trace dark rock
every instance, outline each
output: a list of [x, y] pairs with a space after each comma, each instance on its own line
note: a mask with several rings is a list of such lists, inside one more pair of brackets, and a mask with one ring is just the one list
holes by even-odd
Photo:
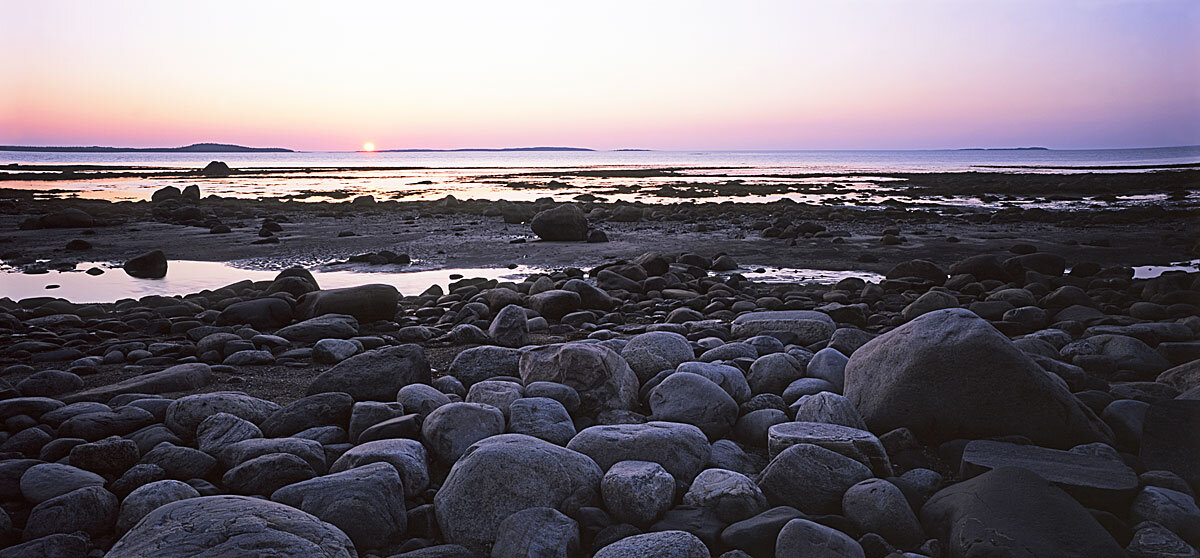
[[167, 270], [167, 260], [165, 254], [160, 250], [156, 250], [128, 260], [123, 264], [123, 268], [128, 275], [137, 278], [160, 278], [165, 277]]

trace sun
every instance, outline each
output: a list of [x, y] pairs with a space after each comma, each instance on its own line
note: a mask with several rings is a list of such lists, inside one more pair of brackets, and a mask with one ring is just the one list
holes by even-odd
[[369, 142], [365, 142], [362, 147], [362, 151], [367, 152], [372, 152], [376, 151], [375, 143]]

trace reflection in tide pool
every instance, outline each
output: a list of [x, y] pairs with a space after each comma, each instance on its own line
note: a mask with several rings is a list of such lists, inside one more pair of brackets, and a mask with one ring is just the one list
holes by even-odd
[[[25, 274], [17, 272], [0, 272], [0, 296], [16, 300], [34, 297], [52, 296], [80, 303], [103, 303], [154, 295], [173, 296], [217, 289], [243, 280], [270, 281], [278, 274], [277, 270], [245, 269], [223, 262], [173, 260], [169, 262], [167, 276], [161, 279], [140, 279], [129, 276], [118, 266], [106, 263], [80, 263], [74, 271], [51, 271], [41, 274]], [[548, 271], [544, 269], [529, 266], [482, 268], [472, 268], [401, 271], [328, 271], [318, 266], [310, 269], [322, 288], [328, 289], [378, 283], [394, 285], [403, 295], [416, 295], [436, 284], [445, 289], [451, 282], [463, 277], [507, 280], [519, 282], [529, 275]], [[874, 282], [884, 279], [881, 275], [861, 270], [844, 271], [746, 266], [740, 272], [748, 279], [759, 282], [834, 283], [848, 277], [857, 277]], [[92, 267], [100, 267], [105, 273], [93, 276], [83, 272]]]
[[1173, 271], [1182, 271], [1192, 273], [1200, 271], [1200, 259], [1192, 259], [1194, 260], [1176, 262], [1170, 265], [1162, 266], [1138, 266], [1133, 268], [1134, 272], [1134, 278], [1139, 279], [1147, 279], [1157, 277], [1166, 272]]

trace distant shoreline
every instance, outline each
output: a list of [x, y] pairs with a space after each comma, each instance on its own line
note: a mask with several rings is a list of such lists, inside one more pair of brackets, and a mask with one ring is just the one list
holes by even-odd
[[415, 152], [419, 153], [430, 152], [560, 152], [592, 152], [596, 149], [568, 147], [542, 146], [538, 147], [498, 148], [468, 148], [446, 149], [415, 148], [411, 149], [397, 149], [377, 150], [372, 152], [383, 153], [404, 153]]
[[290, 149], [282, 148], [256, 148], [230, 144], [200, 143], [177, 147], [163, 147], [141, 148], [98, 146], [14, 146], [8, 145], [0, 146], [0, 151], [19, 152], [57, 152], [80, 153], [184, 153], [290, 153], [295, 151]]

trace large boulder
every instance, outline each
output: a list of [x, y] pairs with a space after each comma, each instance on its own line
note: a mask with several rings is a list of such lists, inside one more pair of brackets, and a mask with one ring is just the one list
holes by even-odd
[[306, 319], [328, 314], [341, 314], [354, 316], [358, 321], [367, 322], [382, 320], [391, 320], [395, 316], [400, 294], [394, 286], [383, 284], [369, 284], [352, 287], [315, 291], [304, 294], [297, 301], [296, 314], [299, 319]]
[[345, 392], [359, 401], [394, 401], [397, 393], [402, 386], [415, 383], [430, 383], [431, 371], [423, 349], [419, 345], [407, 344], [396, 346], [390, 346], [361, 353], [341, 362], [315, 378], [308, 388], [308, 395], [327, 392]]
[[143, 485], [132, 491], [121, 503], [116, 525], [118, 535], [122, 534], [131, 528], [146, 515], [155, 509], [169, 503], [186, 499], [199, 497], [200, 495], [196, 489], [186, 483], [176, 480], [160, 480]]
[[184, 439], [190, 439], [195, 435], [197, 427], [208, 417], [220, 413], [227, 413], [255, 424], [260, 424], [280, 408], [278, 404], [237, 392], [216, 392], [185, 396], [167, 405], [164, 422], [171, 430]]
[[1111, 431], [1058, 380], [1052, 377], [992, 325], [965, 309], [947, 309], [927, 313], [871, 341], [855, 351], [845, 368], [845, 394], [873, 432], [881, 433], [905, 426], [925, 441], [938, 442], [959, 438], [982, 438], [1020, 434], [1043, 446], [1060, 448], [1098, 441], [1111, 442]]
[[916, 278], [929, 281], [936, 285], [941, 285], [947, 280], [947, 273], [937, 265], [925, 260], [909, 260], [896, 265], [888, 271], [885, 275], [887, 279], [892, 280], [906, 278]]
[[271, 500], [297, 508], [337, 527], [349, 536], [357, 549], [362, 550], [381, 547], [404, 535], [407, 525], [404, 502], [405, 492], [400, 476], [394, 467], [385, 462], [376, 462], [348, 470], [284, 486], [271, 494]]
[[280, 337], [295, 342], [309, 344], [328, 338], [345, 339], [358, 335], [359, 331], [359, 325], [357, 319], [352, 316], [343, 314], [328, 314], [307, 319], [280, 329], [275, 333]]
[[519, 365], [522, 352], [518, 349], [486, 345], [466, 349], [456, 355], [449, 368], [449, 374], [460, 381], [464, 387], [469, 388], [478, 382], [483, 381], [495, 376], [519, 376]]
[[732, 333], [734, 337], [741, 338], [750, 337], [771, 332], [783, 332], [795, 334], [797, 344], [808, 345], [829, 340], [837, 326], [831, 317], [821, 312], [805, 310], [785, 310], [783, 311], [768, 311], [752, 312], [738, 316], [732, 323]]
[[816, 445], [802, 443], [788, 447], [773, 459], [762, 472], [758, 481], [760, 487], [772, 505], [790, 506], [809, 514], [827, 514], [840, 512], [843, 493], [853, 485], [872, 476], [871, 470], [865, 465], [853, 459]]
[[123, 268], [128, 275], [137, 278], [160, 278], [165, 277], [167, 270], [167, 260], [164, 253], [160, 250], [155, 250], [130, 259], [123, 264]]
[[324, 392], [305, 397], [288, 404], [274, 412], [261, 423], [262, 433], [268, 437], [286, 437], [310, 428], [329, 425], [343, 426], [349, 423], [354, 400], [349, 394], [342, 392]]
[[564, 204], [536, 214], [530, 223], [531, 230], [541, 239], [552, 241], [583, 241], [587, 239], [588, 224], [587, 219], [583, 212], [576, 204]]
[[106, 558], [139, 558], [149, 556], [160, 558], [185, 558], [197, 556], [236, 556], [248, 554], [275, 556], [301, 556], [331, 558], [352, 558], [358, 556], [352, 542], [341, 530], [299, 509], [271, 501], [240, 496], [221, 495], [187, 499], [166, 504], [149, 513], [117, 542], [107, 554]]
[[691, 424], [697, 426], [712, 440], [719, 439], [729, 432], [737, 420], [739, 409], [735, 400], [717, 384], [705, 377], [691, 372], [676, 372], [669, 375], [650, 392], [649, 402], [653, 420]]
[[678, 530], [669, 530], [636, 535], [624, 538], [605, 546], [595, 553], [595, 558], [709, 558], [711, 554], [702, 540], [689, 532]]
[[660, 464], [684, 490], [707, 464], [713, 451], [704, 433], [697, 427], [685, 424], [665, 422], [649, 422], [644, 424], [625, 424], [592, 426], [581, 431], [568, 443], [567, 448], [588, 455], [605, 471], [620, 461], [646, 461]]
[[427, 416], [422, 425], [422, 439], [436, 458], [449, 465], [454, 463], [474, 444], [481, 440], [503, 433], [505, 428], [505, 418], [499, 408], [482, 403], [454, 402], [437, 408]]
[[481, 553], [496, 540], [501, 523], [512, 514], [525, 509], [537, 507], [558, 508], [569, 497], [580, 491], [596, 491], [603, 473], [595, 462], [586, 455], [528, 436], [517, 434], [503, 434], [482, 440], [471, 446], [455, 464], [433, 500], [439, 525], [447, 541]]
[[632, 338], [621, 351], [621, 355], [637, 375], [640, 382], [644, 383], [662, 371], [676, 368], [681, 363], [694, 359], [695, 355], [686, 337], [677, 333], [662, 331], [656, 331], [638, 335]]
[[349, 449], [338, 458], [329, 469], [332, 474], [358, 468], [374, 463], [388, 463], [399, 473], [406, 497], [413, 498], [429, 487], [428, 455], [425, 448], [419, 441], [408, 439], [385, 439], [360, 444]]
[[22, 536], [27, 541], [53, 534], [68, 534], [81, 530], [93, 537], [102, 536], [111, 530], [117, 518], [119, 506], [116, 496], [99, 486], [88, 486], [54, 497], [36, 505], [29, 514]]
[[95, 402], [105, 402], [118, 395], [130, 393], [155, 394], [190, 391], [206, 386], [215, 380], [209, 365], [200, 363], [188, 363], [174, 366], [161, 371], [137, 376], [116, 383], [79, 392], [63, 398], [63, 401], [70, 403], [86, 401]]
[[861, 545], [848, 535], [830, 527], [802, 518], [795, 518], [787, 522], [779, 532], [775, 542], [775, 556], [784, 557], [827, 558], [864, 558], [865, 554]]
[[1194, 490], [1200, 490], [1200, 462], [1197, 458], [1200, 453], [1200, 400], [1177, 399], [1154, 402], [1147, 409], [1143, 425], [1140, 457], [1148, 468], [1171, 471], [1190, 483]]
[[619, 353], [598, 344], [578, 343], [566, 343], [541, 346], [522, 352], [519, 363], [519, 374], [524, 384], [540, 381], [556, 382], [572, 387], [579, 393], [581, 401], [580, 412], [587, 415], [609, 410], [636, 408], [638, 400], [639, 383], [636, 375]]
[[273, 297], [268, 297], [237, 302], [224, 308], [218, 316], [217, 321], [218, 325], [247, 324], [258, 329], [275, 329], [287, 325], [292, 321], [293, 313], [291, 305], [284, 299]]
[[509, 516], [499, 525], [496, 542], [491, 551], [492, 558], [523, 558], [533, 556], [551, 558], [571, 558], [580, 554], [580, 536], [578, 523], [557, 510], [547, 507], [534, 507], [517, 512]]
[[1035, 473], [1020, 468], [1004, 467], [953, 485], [938, 492], [927, 501], [921, 510], [921, 521], [928, 535], [941, 540], [947, 558], [965, 558], [979, 556], [1003, 556], [1117, 558], [1127, 556], [1122, 548], [1088, 510], [1060, 489], [1053, 487]]

